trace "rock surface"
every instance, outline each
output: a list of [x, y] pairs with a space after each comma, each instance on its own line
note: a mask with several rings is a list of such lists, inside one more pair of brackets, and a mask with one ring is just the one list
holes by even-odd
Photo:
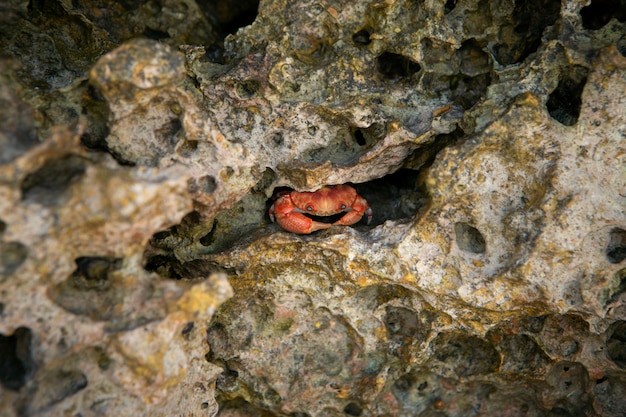
[[[0, 414], [8, 416], [194, 415], [219, 416], [615, 416], [626, 414], [626, 114], [626, 11], [619, 1], [285, 1], [201, 2], [174, 0], [129, 3], [104, 0], [81, 2], [15, 0], [0, 6], [0, 261]], [[293, 235], [270, 222], [267, 211], [278, 191], [307, 191], [350, 182], [374, 209], [372, 223], [327, 229], [310, 235]]]

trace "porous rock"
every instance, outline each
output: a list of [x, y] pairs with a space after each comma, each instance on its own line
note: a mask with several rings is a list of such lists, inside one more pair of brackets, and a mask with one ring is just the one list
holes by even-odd
[[[1, 7], [0, 120], [0, 414], [10, 416], [83, 415], [360, 416], [571, 415], [610, 416], [624, 414], [626, 323], [626, 123], [623, 105], [626, 77], [624, 6], [594, 1], [276, 1], [202, 4], [191, 0], [154, 2], [10, 2]], [[270, 223], [267, 211], [277, 192], [304, 191], [350, 182], [373, 206], [373, 221], [299, 236]]]

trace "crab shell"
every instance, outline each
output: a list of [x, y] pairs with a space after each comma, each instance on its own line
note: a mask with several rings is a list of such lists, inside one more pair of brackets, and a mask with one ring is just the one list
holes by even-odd
[[[307, 234], [317, 230], [325, 229], [335, 225], [351, 225], [357, 223], [366, 214], [368, 218], [368, 225], [371, 220], [372, 211], [366, 200], [358, 194], [353, 187], [346, 185], [337, 185], [335, 186], [326, 186], [314, 192], [300, 192], [294, 191], [280, 194], [278, 198], [271, 208], [269, 213], [272, 221], [276, 220], [281, 227], [290, 232], [301, 234]], [[304, 215], [305, 213], [317, 216], [329, 216], [343, 212], [347, 213], [342, 218], [333, 223], [324, 223], [315, 221]]]

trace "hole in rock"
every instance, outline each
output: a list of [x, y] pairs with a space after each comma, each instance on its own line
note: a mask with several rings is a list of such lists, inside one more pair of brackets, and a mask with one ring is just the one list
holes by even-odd
[[467, 252], [479, 254], [486, 252], [486, 245], [485, 240], [481, 233], [474, 227], [464, 222], [457, 222], [454, 227], [456, 240], [458, 247]]
[[606, 25], [613, 17], [622, 23], [626, 21], [626, 2], [623, 0], [592, 0], [590, 4], [581, 9], [580, 14], [582, 18], [583, 26], [585, 29], [596, 30], [600, 29]]
[[218, 220], [215, 220], [212, 227], [210, 231], [204, 235], [199, 239], [200, 244], [204, 246], [209, 246], [214, 242], [215, 236], [215, 232], [217, 228], [218, 224]]
[[70, 278], [71, 285], [76, 289], [87, 290], [103, 290], [110, 288], [109, 274], [114, 271], [120, 269], [122, 265], [122, 259], [118, 258], [91, 256], [84, 256], [75, 259], [76, 268]]
[[58, 203], [64, 191], [84, 173], [86, 169], [86, 160], [80, 156], [71, 154], [59, 159], [47, 160], [39, 169], [25, 177], [21, 184], [22, 200], [27, 201], [38, 202], [45, 205], [54, 205]]
[[474, 37], [463, 42], [460, 49], [457, 51], [460, 62], [460, 72], [465, 75], [473, 77], [480, 74], [490, 73], [492, 69], [491, 60], [489, 54], [485, 52], [483, 42], [479, 42]]
[[195, 140], [192, 140], [184, 139], [178, 147], [176, 151], [177, 151], [177, 153], [184, 157], [191, 157], [195, 151], [197, 151], [199, 145], [199, 141]]
[[[515, 0], [515, 6], [510, 16], [510, 22], [504, 24], [501, 30], [501, 34], [500, 38], [504, 40], [504, 43], [497, 45], [493, 48], [494, 55], [497, 61], [503, 65], [509, 65], [519, 63], [525, 60], [528, 56], [536, 51], [541, 43], [541, 38], [545, 28], [554, 24], [560, 16], [560, 2], [551, 0]], [[513, 27], [513, 32], [510, 34], [510, 27]]]
[[417, 331], [418, 325], [417, 314], [416, 312], [405, 308], [399, 307], [394, 308], [388, 307], [386, 313], [385, 320], [385, 324], [387, 331], [390, 335], [394, 335], [399, 334], [405, 336], [413, 336]]
[[0, 333], [0, 382], [4, 388], [17, 391], [27, 382], [34, 372], [35, 368], [35, 364], [32, 358], [31, 349], [32, 332], [29, 328], [23, 327], [18, 327], [13, 334], [8, 336]]
[[414, 151], [405, 162], [404, 166], [416, 171], [431, 166], [435, 160], [438, 153], [446, 147], [455, 145], [465, 139], [465, 132], [461, 129], [457, 127], [452, 133], [446, 134], [441, 134], [436, 136], [433, 142]]
[[622, 369], [626, 369], [626, 321], [618, 321], [611, 326], [608, 331], [610, 335], [607, 340], [607, 353], [611, 360]]
[[359, 404], [352, 402], [345, 406], [343, 411], [346, 415], [353, 416], [357, 416], [355, 417], [361, 416], [363, 411], [362, 407]]
[[144, 264], [144, 268], [150, 272], [154, 272], [163, 277], [169, 278], [177, 280], [186, 279], [194, 280], [199, 279], [203, 279], [218, 271], [224, 271], [224, 268], [222, 268], [214, 262], [197, 259], [186, 261], [182, 261], [178, 259], [173, 255], [152, 255], [147, 258]]
[[0, 274], [3, 274], [7, 275], [12, 273], [20, 267], [26, 259], [28, 255], [28, 248], [20, 242], [14, 241], [9, 242], [0, 242]]
[[[371, 223], [366, 225], [366, 215], [357, 223], [349, 227], [364, 230], [370, 229], [383, 223], [388, 220], [412, 219], [428, 202], [428, 196], [424, 188], [418, 184], [418, 178], [419, 172], [411, 169], [402, 169], [397, 172], [375, 180], [358, 184], [347, 184], [354, 188], [360, 196], [366, 199], [373, 212]], [[308, 213], [302, 213], [306, 216], [323, 223], [334, 223], [346, 214], [340, 213], [330, 216], [321, 217], [312, 215]], [[274, 199], [278, 193], [292, 191], [288, 188], [282, 187], [274, 190]], [[273, 202], [268, 201], [268, 207]]]
[[340, 129], [332, 140], [324, 147], [312, 149], [301, 156], [302, 162], [313, 162], [317, 163], [322, 162], [329, 161], [334, 164], [341, 165], [352, 165], [366, 152], [374, 145], [385, 137], [387, 133], [387, 128], [385, 123], [375, 123], [365, 127], [348, 126]]
[[623, 268], [615, 273], [614, 281], [617, 282], [617, 286], [615, 288], [612, 284], [611, 289], [608, 300], [607, 299], [606, 305], [614, 303], [620, 301], [623, 294], [626, 293], [626, 268]]
[[87, 85], [81, 97], [82, 115], [87, 118], [88, 122], [86, 127], [86, 131], [81, 135], [81, 141], [82, 145], [93, 151], [101, 151], [110, 152], [107, 144], [106, 139], [110, 131], [107, 123], [110, 117], [110, 112], [107, 102], [98, 89], [91, 85]]
[[[197, 212], [193, 212], [184, 217], [181, 223], [155, 233], [149, 242], [144, 253], [144, 267], [149, 271], [153, 271], [162, 276], [178, 279], [186, 278], [193, 279], [206, 277], [212, 272], [225, 270], [212, 260], [211, 254], [220, 253], [231, 248], [235, 243], [252, 240], [257, 232], [261, 235], [280, 229], [278, 225], [272, 225], [272, 230], [264, 227], [270, 225], [269, 209], [280, 192], [293, 190], [283, 187], [271, 189], [276, 179], [276, 174], [267, 169], [257, 185], [241, 200], [211, 218], [204, 218]], [[364, 183], [352, 185], [361, 196], [367, 200], [373, 211], [373, 218], [368, 226], [366, 216], [350, 227], [362, 231], [366, 231], [389, 220], [409, 222], [427, 206], [429, 197], [424, 187], [419, 180], [420, 172], [416, 169], [401, 169], [385, 177]], [[312, 217], [316, 221], [332, 223], [344, 216], [344, 211], [332, 216]], [[274, 197], [267, 200], [266, 195], [271, 191]], [[425, 166], [423, 160], [419, 167]], [[430, 156], [430, 151], [424, 151]]]
[[611, 263], [616, 264], [622, 262], [626, 257], [626, 230], [619, 228], [613, 228], [609, 234], [609, 242], [606, 249], [606, 254], [607, 258]]
[[49, 287], [47, 293], [48, 297], [59, 306], [75, 315], [84, 315], [95, 321], [110, 320], [113, 316], [116, 308], [120, 307], [111, 277], [111, 273], [121, 268], [123, 260], [119, 258], [92, 256], [83, 256], [75, 259], [76, 268], [65, 281]]
[[405, 393], [411, 389], [417, 382], [414, 376], [410, 374], [405, 374], [396, 380], [393, 385], [393, 391], [396, 391], [396, 398], [401, 394]]
[[214, 192], [217, 188], [217, 184], [216, 180], [213, 176], [207, 175], [202, 177], [196, 178], [190, 178], [188, 181], [189, 192], [194, 193], [203, 193], [210, 194]]
[[[478, 71], [482, 69], [477, 66], [468, 67], [471, 63], [471, 58], [466, 65], [461, 64], [461, 70], [466, 72], [457, 73], [452, 75], [443, 75], [431, 72], [426, 72], [420, 80], [421, 88], [434, 94], [440, 95], [448, 98], [450, 104], [455, 103], [461, 106], [465, 109], [469, 109], [477, 103], [485, 96], [487, 89], [491, 83], [491, 73], [487, 71], [483, 73], [473, 73], [474, 70]], [[465, 59], [461, 53], [459, 56], [461, 60]], [[470, 71], [474, 75], [467, 75]], [[479, 59], [474, 60], [479, 62]]]
[[371, 41], [370, 37], [371, 35], [369, 31], [365, 29], [362, 29], [352, 35], [352, 39], [355, 44], [360, 45], [368, 45], [372, 42]]
[[198, 4], [208, 18], [214, 25], [218, 27], [224, 38], [228, 35], [236, 33], [238, 29], [252, 24], [258, 15], [259, 0], [218, 0], [206, 1], [199, 1]]
[[563, 125], [570, 126], [574, 125], [578, 120], [582, 103], [581, 96], [586, 83], [588, 70], [583, 67], [573, 67], [567, 76], [561, 78], [556, 89], [550, 95], [546, 104], [549, 114]]
[[247, 416], [270, 417], [276, 415], [274, 414], [259, 408], [243, 399], [244, 398], [237, 397], [233, 399], [227, 397], [229, 395], [219, 395], [217, 399], [219, 406], [219, 415], [230, 416]]
[[447, 0], [444, 6], [444, 13], [446, 14], [451, 12], [455, 8], [457, 4], [457, 0]]
[[172, 153], [181, 137], [184, 130], [182, 122], [177, 116], [165, 122], [159, 127], [154, 130], [154, 138], [156, 143], [161, 149], [157, 150], [155, 159], [154, 164], [158, 163], [158, 159], [161, 157]]
[[[213, 272], [225, 270], [203, 256], [218, 253], [230, 248], [241, 239], [247, 239], [254, 232], [261, 229], [269, 220], [267, 216], [267, 202], [266, 191], [276, 179], [276, 174], [269, 168], [262, 173], [258, 182], [243, 198], [220, 212], [214, 217], [208, 218], [199, 211], [193, 211], [184, 216], [180, 223], [155, 233], [149, 241], [144, 254], [144, 266], [146, 270], [155, 272], [162, 276], [177, 279], [189, 278], [187, 279], [205, 278]], [[214, 177], [206, 177], [209, 183], [208, 190], [213, 190], [218, 187]], [[198, 203], [199, 209], [203, 206]], [[198, 187], [195, 182], [193, 187]]]
[[616, 43], [616, 46], [620, 54], [624, 57], [626, 57], [626, 37], [624, 37]]
[[282, 133], [278, 132], [274, 133], [273, 133], [271, 137], [271, 143], [273, 143], [276, 147], [280, 147], [283, 146], [284, 142], [284, 137]]
[[195, 326], [194, 322], [192, 321], [189, 322], [188, 321], [182, 330], [181, 333], [184, 337], [188, 337], [189, 335], [193, 330]]
[[377, 64], [378, 70], [384, 80], [390, 81], [394, 82], [409, 78], [413, 75], [421, 70], [421, 65], [399, 54], [388, 52], [383, 52], [377, 59]]
[[153, 29], [149, 27], [146, 27], [142, 33], [143, 37], [150, 39], [156, 40], [160, 40], [167, 39], [171, 36], [167, 32], [157, 29]]
[[363, 133], [360, 129], [356, 129], [354, 133], [354, 136], [356, 141], [359, 146], [363, 146], [367, 144], [365, 137]]
[[257, 92], [261, 87], [261, 83], [257, 80], [249, 79], [250, 80], [245, 80], [238, 83], [236, 87], [236, 91], [239, 98], [244, 99], [249, 99], [255, 96]]
[[499, 354], [493, 345], [488, 341], [473, 335], [467, 335], [459, 332], [445, 333], [442, 332], [431, 342], [434, 350], [434, 357], [438, 360], [446, 363], [453, 367], [455, 373], [461, 377], [474, 375], [487, 374], [494, 372], [499, 368], [501, 359]]

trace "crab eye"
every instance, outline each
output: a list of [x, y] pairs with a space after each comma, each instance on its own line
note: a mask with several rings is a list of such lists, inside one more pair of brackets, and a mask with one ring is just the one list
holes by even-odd
[[346, 205], [345, 204], [341, 204], [340, 209], [344, 210], [345, 208], [346, 210]]
[[313, 211], [313, 207], [309, 205], [309, 206], [306, 207], [306, 210], [309, 211]]

